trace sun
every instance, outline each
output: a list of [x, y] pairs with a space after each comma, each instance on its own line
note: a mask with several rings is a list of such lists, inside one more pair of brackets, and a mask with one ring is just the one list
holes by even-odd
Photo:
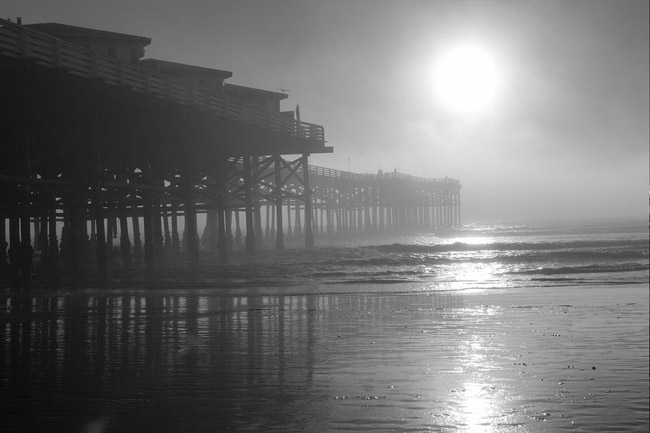
[[436, 63], [434, 72], [435, 80], [434, 84], [436, 101], [444, 108], [456, 114], [467, 115], [482, 113], [490, 109], [495, 101], [500, 86], [499, 73], [495, 60], [488, 51], [477, 45], [461, 45], [449, 49], [443, 52]]

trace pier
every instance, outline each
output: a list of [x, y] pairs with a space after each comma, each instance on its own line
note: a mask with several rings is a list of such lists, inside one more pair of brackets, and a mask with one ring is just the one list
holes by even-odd
[[103, 276], [114, 253], [127, 265], [138, 256], [147, 268], [153, 268], [166, 256], [185, 253], [193, 266], [198, 265], [200, 249], [217, 251], [220, 262], [226, 262], [232, 249], [285, 248], [285, 237], [302, 238], [307, 249], [315, 245], [315, 237], [331, 234], [406, 229], [448, 228], [460, 226], [460, 181], [453, 179], [425, 179], [399, 173], [358, 174], [309, 165], [309, 155], [334, 152], [326, 143], [323, 126], [301, 120], [299, 111], [280, 112], [280, 101], [287, 95], [223, 83], [233, 73], [153, 59], [139, 60], [150, 39], [89, 29], [115, 46], [86, 47], [51, 34], [58, 31], [75, 40], [88, 29], [59, 25], [27, 26], [0, 19], [0, 99], [2, 150], [0, 162], [0, 267], [28, 275], [35, 260], [42, 266], [65, 266], [73, 271], [92, 262]]

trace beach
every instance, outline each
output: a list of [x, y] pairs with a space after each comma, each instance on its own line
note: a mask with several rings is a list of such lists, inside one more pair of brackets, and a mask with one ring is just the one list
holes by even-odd
[[3, 431], [160, 432], [197, 431], [357, 432], [458, 431], [477, 432], [648, 431], [648, 285], [613, 286], [482, 289], [440, 292], [366, 293], [266, 295], [263, 290], [251, 290], [240, 296], [212, 290], [112, 291], [89, 290], [55, 297], [3, 296], [0, 323]]

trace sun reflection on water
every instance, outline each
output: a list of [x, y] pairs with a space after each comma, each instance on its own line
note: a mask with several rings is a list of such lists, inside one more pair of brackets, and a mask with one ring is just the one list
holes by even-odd
[[491, 237], [481, 236], [476, 236], [472, 237], [463, 237], [453, 238], [450, 243], [461, 243], [471, 245], [488, 245], [495, 242], [495, 238]]
[[462, 426], [461, 430], [471, 432], [495, 432], [495, 421], [503, 407], [502, 399], [494, 374], [498, 368], [491, 354], [493, 350], [492, 343], [483, 332], [476, 332], [479, 328], [482, 329], [483, 317], [499, 314], [487, 306], [478, 306], [466, 309], [466, 314], [474, 318], [476, 328], [471, 327], [466, 329], [467, 332], [459, 346], [459, 363], [462, 367], [464, 376], [461, 387], [462, 392], [458, 393], [456, 420], [458, 427]]
[[503, 271], [503, 265], [499, 263], [478, 263], [469, 262], [458, 264], [449, 270], [450, 288], [457, 290], [468, 290], [466, 289], [480, 290], [488, 288], [495, 288], [504, 287], [505, 281], [499, 276]]
[[493, 401], [487, 391], [485, 386], [479, 383], [470, 382], [464, 385], [464, 389], [462, 405], [462, 417], [464, 418], [461, 422], [467, 427], [468, 431], [475, 432], [489, 432], [493, 431], [490, 420], [495, 410], [493, 406]]

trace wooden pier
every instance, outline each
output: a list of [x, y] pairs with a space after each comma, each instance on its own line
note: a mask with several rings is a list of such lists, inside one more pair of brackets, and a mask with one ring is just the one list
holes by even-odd
[[[187, 254], [193, 266], [198, 264], [200, 248], [217, 251], [221, 261], [227, 261], [229, 252], [239, 244], [250, 253], [272, 239], [274, 248], [284, 248], [284, 236], [302, 236], [306, 247], [313, 247], [315, 234], [422, 227], [437, 228], [460, 225], [460, 183], [452, 179], [422, 179], [398, 173], [363, 175], [310, 166], [309, 155], [334, 151], [326, 143], [322, 126], [302, 121], [298, 113], [279, 112], [279, 100], [286, 96], [263, 91], [256, 92], [277, 105], [277, 111], [236, 97], [257, 90], [231, 85], [230, 93], [197, 84], [160, 71], [161, 62], [152, 62], [156, 68], [125, 62], [16, 23], [0, 20], [0, 132], [2, 151], [0, 162], [0, 267], [28, 275], [35, 258], [42, 267], [63, 265], [73, 271], [87, 264], [91, 256], [101, 276], [106, 274], [111, 255], [118, 251], [125, 265], [140, 256], [147, 268], [153, 268], [166, 255]], [[162, 66], [180, 68], [206, 69], [163, 62]]]

